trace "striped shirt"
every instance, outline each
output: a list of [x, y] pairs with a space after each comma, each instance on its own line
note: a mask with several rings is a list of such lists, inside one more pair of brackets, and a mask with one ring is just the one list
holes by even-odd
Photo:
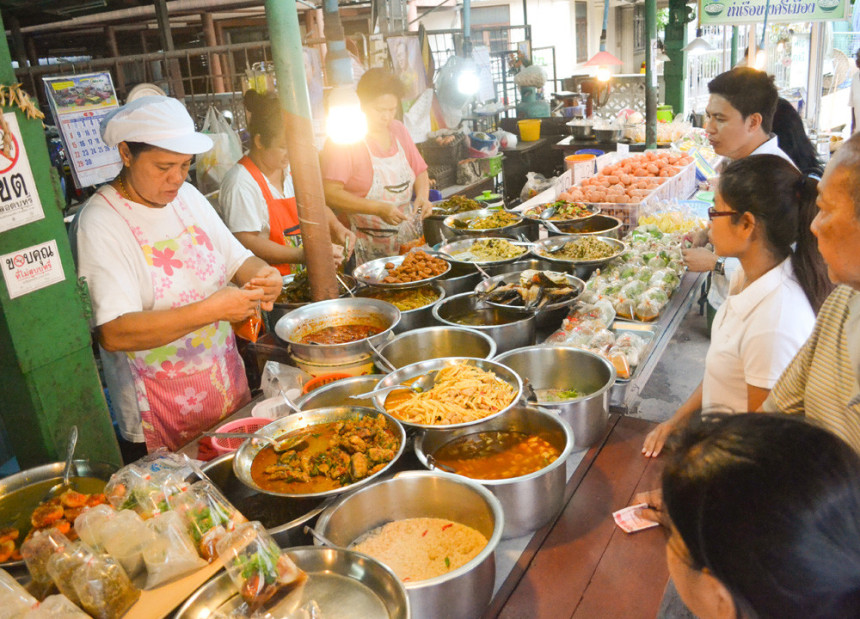
[[860, 395], [858, 391], [858, 350], [854, 351], [854, 360], [849, 350], [860, 347], [860, 292], [844, 285], [836, 288], [829, 296], [819, 311], [813, 333], [778, 380], [763, 406], [766, 411], [802, 415], [839, 436], [860, 453]]

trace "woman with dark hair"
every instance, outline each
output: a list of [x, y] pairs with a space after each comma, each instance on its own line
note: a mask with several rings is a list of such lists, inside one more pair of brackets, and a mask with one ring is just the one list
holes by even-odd
[[[292, 273], [292, 264], [304, 263], [304, 257], [297, 208], [290, 168], [285, 118], [278, 97], [262, 95], [251, 89], [243, 97], [248, 111], [248, 129], [250, 136], [250, 151], [225, 176], [220, 189], [219, 198], [220, 214], [237, 239], [256, 256], [274, 266], [284, 275]], [[345, 243], [348, 236], [353, 236], [337, 219], [332, 212], [327, 211], [330, 230], [334, 243]], [[333, 244], [333, 255], [337, 265], [343, 260], [344, 254], [341, 245]]]
[[823, 173], [823, 166], [813, 145], [806, 133], [802, 119], [796, 110], [787, 100], [780, 98], [777, 103], [772, 129], [778, 139], [778, 145], [791, 159], [802, 173], [809, 175], [814, 175], [820, 178]]
[[715, 416], [682, 434], [671, 446], [662, 478], [662, 505], [671, 534], [665, 547], [669, 572], [685, 604], [700, 619], [740, 618], [781, 619], [842, 619], [859, 616], [860, 597], [860, 458], [849, 445], [827, 431], [789, 415], [751, 414]]
[[832, 288], [824, 263], [809, 227], [816, 213], [817, 180], [802, 174], [789, 162], [777, 155], [754, 155], [731, 163], [720, 177], [715, 197], [715, 206], [709, 209], [710, 226], [709, 237], [717, 255], [738, 258], [741, 266], [733, 275], [729, 287], [729, 296], [717, 311], [712, 327], [711, 342], [706, 358], [704, 379], [696, 390], [671, 418], [654, 429], [646, 438], [642, 451], [647, 456], [658, 456], [669, 433], [686, 425], [698, 411], [718, 408], [733, 411], [758, 410], [782, 372], [809, 336], [814, 326], [816, 312]]
[[358, 80], [357, 93], [367, 119], [368, 133], [364, 140], [352, 145], [338, 145], [329, 140], [322, 151], [321, 162], [327, 205], [348, 216], [357, 238], [356, 259], [359, 264], [376, 258], [397, 255], [401, 245], [420, 237], [422, 233], [422, 218], [430, 215], [432, 210], [429, 200], [429, 181], [427, 166], [403, 124], [395, 119], [402, 96], [402, 85], [396, 76], [382, 69], [370, 69]]

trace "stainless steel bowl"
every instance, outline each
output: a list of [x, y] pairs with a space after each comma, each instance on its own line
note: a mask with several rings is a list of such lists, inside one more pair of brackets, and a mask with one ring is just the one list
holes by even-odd
[[553, 207], [553, 202], [544, 203], [522, 211], [524, 217], [529, 220], [552, 224], [552, 226], [547, 226], [548, 231], [552, 233], [552, 227], [571, 222], [579, 222], [589, 220], [600, 213], [601, 208], [597, 205], [588, 205], [589, 214], [583, 216], [566, 219], [557, 218], [554, 216], [548, 219], [541, 218], [540, 215], [547, 209]]
[[[290, 303], [283, 303], [275, 302], [272, 310], [267, 313], [268, 325], [275, 325], [280, 318], [294, 309], [308, 305], [311, 301], [306, 302]], [[349, 286], [350, 291], [354, 292], [358, 286], [353, 276], [342, 274], [340, 276]], [[294, 279], [295, 275], [291, 274], [283, 276], [283, 282], [285, 286]], [[345, 297], [350, 294], [346, 292], [339, 297]]]
[[385, 288], [401, 289], [419, 287], [440, 278], [450, 271], [451, 265], [446, 260], [446, 269], [441, 273], [422, 279], [410, 282], [400, 283], [386, 283], [382, 281], [388, 274], [389, 269], [385, 265], [390, 264], [394, 265], [394, 268], [398, 267], [404, 262], [406, 255], [401, 255], [375, 259], [357, 266], [352, 273], [356, 280], [366, 285]]
[[[441, 324], [453, 326], [463, 326], [483, 332], [494, 340], [497, 347], [497, 351], [501, 352], [535, 344], [536, 326], [533, 313], [512, 309], [506, 309], [485, 304], [472, 292], [447, 297], [433, 308], [433, 315]], [[465, 316], [469, 318], [471, 324], [463, 324], [456, 321]], [[473, 321], [481, 324], [472, 324]]]
[[[489, 237], [510, 236], [514, 228], [520, 225], [523, 219], [520, 214], [510, 211], [500, 211], [496, 209], [480, 209], [482, 210], [468, 211], [449, 216], [444, 219], [443, 224], [447, 230], [457, 236], [474, 236]], [[507, 225], [493, 228], [473, 229], [466, 227], [467, 223], [473, 219], [491, 216], [502, 212], [506, 212], [515, 215], [518, 219]]]
[[[449, 429], [471, 426], [501, 414], [517, 404], [522, 388], [522, 382], [519, 376], [508, 367], [490, 360], [460, 357], [449, 357], [423, 361], [405, 366], [389, 374], [378, 383], [378, 387], [382, 388], [403, 383], [410, 379], [419, 377], [432, 371], [459, 364], [464, 364], [474, 366], [486, 371], [494, 372], [497, 378], [513, 387], [515, 395], [509, 405], [480, 419], [463, 423], [451, 424], [423, 424], [397, 419], [403, 426], [418, 428]], [[374, 403], [379, 410], [384, 410], [387, 394], [374, 395]]]
[[239, 480], [234, 473], [233, 466], [235, 451], [219, 457], [205, 464], [202, 469], [231, 503], [238, 507], [245, 517], [253, 521], [260, 521], [282, 548], [311, 543], [313, 539], [302, 530], [305, 525], [310, 525], [326, 506], [332, 502], [332, 498], [290, 498], [271, 495], [253, 490]]
[[346, 547], [366, 533], [391, 521], [409, 518], [443, 518], [469, 526], [481, 532], [488, 540], [487, 546], [471, 561], [445, 575], [426, 580], [405, 583], [413, 617], [418, 619], [461, 618], [478, 618], [489, 604], [493, 593], [495, 576], [494, 552], [500, 540], [504, 526], [503, 510], [498, 500], [481, 485], [463, 478], [426, 471], [410, 471], [371, 485], [343, 497], [325, 510], [318, 521], [318, 530], [335, 544]]
[[[394, 334], [400, 334], [418, 328], [426, 327], [435, 324], [432, 314], [432, 307], [446, 296], [445, 288], [437, 280], [429, 283], [425, 286], [431, 288], [439, 295], [435, 301], [422, 307], [410, 310], [401, 310], [401, 315], [400, 320], [394, 329]], [[380, 292], [380, 289], [368, 288], [364, 288], [358, 292], [358, 296], [363, 297]], [[381, 292], [397, 292], [384, 290]]]
[[612, 246], [614, 250], [613, 254], [605, 258], [590, 260], [572, 260], [564, 258], [551, 252], [554, 250], [560, 248], [569, 242], [574, 241], [581, 237], [574, 235], [566, 236], [555, 236], [536, 242], [533, 248], [533, 253], [539, 257], [557, 263], [567, 264], [576, 267], [591, 267], [596, 268], [601, 267], [622, 254], [627, 250], [627, 245], [623, 242], [617, 239], [603, 236], [594, 236], [589, 238], [595, 238]]
[[525, 259], [510, 263], [489, 266], [484, 269], [489, 275], [494, 276], [509, 273], [519, 273], [526, 269], [543, 270], [550, 270], [572, 272], [573, 270], [565, 265], [561, 265], [553, 263], [547, 260], [536, 258], [528, 255]]
[[576, 139], [582, 140], [585, 139], [589, 139], [593, 137], [592, 126], [591, 124], [586, 124], [576, 121], [571, 121], [565, 124], [569, 129], [571, 135]]
[[437, 280], [446, 292], [446, 297], [448, 297], [472, 290], [477, 282], [480, 281], [480, 274], [472, 267], [456, 265], [456, 263], [446, 276]]
[[504, 414], [483, 423], [460, 430], [425, 430], [416, 437], [414, 448], [418, 458], [425, 467], [434, 470], [427, 460], [427, 455], [433, 455], [443, 446], [456, 439], [477, 433], [505, 431], [520, 432], [530, 436], [539, 435], [560, 451], [559, 457], [547, 466], [533, 473], [514, 478], [493, 480], [473, 479], [490, 490], [499, 500], [505, 513], [505, 525], [502, 538], [518, 537], [537, 530], [550, 521], [560, 512], [564, 504], [564, 491], [567, 480], [565, 462], [574, 448], [574, 436], [569, 424], [556, 413], [530, 407], [515, 407]]
[[[367, 342], [379, 347], [392, 338], [394, 329], [400, 321], [400, 311], [392, 304], [378, 300], [349, 297], [313, 303], [296, 309], [279, 319], [275, 327], [275, 334], [279, 339], [288, 344], [293, 354], [302, 359], [316, 363], [332, 364], [339, 363], [345, 364], [361, 360], [373, 351]], [[343, 344], [321, 345], [299, 343], [300, 339], [307, 335], [327, 326], [339, 326], [348, 324], [369, 324], [382, 327], [383, 331], [371, 337]]]
[[[411, 615], [406, 589], [393, 572], [375, 559], [345, 549], [302, 546], [287, 549], [287, 554], [297, 566], [308, 574], [308, 579], [300, 590], [302, 596], [292, 603], [300, 609], [312, 601], [319, 605], [322, 616], [344, 619], [409, 619]], [[191, 595], [174, 615], [174, 619], [205, 619], [219, 612], [218, 616], [228, 616], [243, 603], [228, 574], [221, 571]]]
[[[565, 273], [561, 273], [554, 271], [554, 273], [563, 276], [569, 286], [577, 290], [577, 294], [564, 301], [556, 303], [548, 303], [539, 308], [536, 307], [529, 310], [525, 308], [521, 301], [515, 304], [508, 305], [487, 300], [485, 302], [490, 305], [505, 308], [510, 307], [538, 313], [547, 312], [568, 307], [573, 304], [584, 289], [585, 283], [580, 279], [572, 275]], [[474, 290], [477, 295], [484, 295], [487, 291], [499, 286], [519, 282], [522, 271], [497, 275], [483, 281], [476, 286]], [[553, 269], [543, 269], [551, 271]]]
[[527, 378], [535, 389], [575, 389], [584, 395], [578, 398], [560, 402], [541, 402], [539, 406], [558, 411], [559, 415], [567, 421], [573, 430], [576, 448], [586, 448], [595, 444], [603, 435], [608, 421], [609, 393], [617, 375], [612, 364], [600, 355], [572, 347], [535, 346], [512, 351], [497, 356], [495, 360]]
[[498, 237], [479, 237], [477, 238], [463, 238], [440, 246], [438, 251], [447, 254], [452, 258], [445, 258], [452, 263], [467, 268], [474, 269], [474, 264], [478, 264], [483, 267], [513, 262], [523, 258], [527, 256], [529, 252], [529, 246], [521, 242], [508, 241], [522, 248], [522, 253], [517, 256], [510, 258], [487, 260], [474, 260], [463, 257], [459, 257], [458, 255], [469, 251], [476, 242], [498, 239]]
[[[556, 223], [556, 227], [565, 235], [589, 235], [609, 237], [616, 239], [620, 239], [623, 223], [619, 218], [600, 214], [582, 221], [566, 222]], [[559, 236], [557, 232], [550, 231], [548, 236]]]
[[247, 439], [237, 450], [233, 463], [233, 469], [237, 478], [248, 487], [259, 492], [281, 497], [300, 498], [316, 498], [333, 496], [363, 486], [382, 475], [397, 461], [404, 449], [406, 436], [402, 426], [391, 415], [367, 408], [343, 406], [317, 409], [294, 414], [277, 419], [257, 431], [257, 433], [274, 438], [293, 431], [323, 424], [368, 416], [384, 415], [388, 428], [399, 438], [400, 444], [398, 450], [393, 459], [380, 471], [352, 484], [323, 492], [294, 494], [269, 491], [259, 487], [251, 476], [251, 466], [255, 457], [266, 444], [261, 441]]
[[[26, 515], [23, 524], [30, 528], [29, 515], [38, 505], [47, 492], [56, 484], [61, 482], [66, 462], [54, 462], [27, 469], [11, 475], [0, 480], [0, 511], [4, 525], [19, 521], [20, 515]], [[74, 460], [70, 477], [74, 483], [75, 478], [90, 478], [106, 483], [118, 467], [111, 464], [80, 459]], [[0, 568], [10, 569], [25, 565], [23, 560], [0, 563]], [[105, 484], [100, 484], [101, 488], [95, 488], [89, 492], [101, 492]], [[81, 492], [87, 492], [88, 488], [80, 487]]]
[[602, 129], [598, 128], [593, 129], [594, 136], [599, 143], [604, 143], [615, 142], [621, 139], [623, 135], [623, 128], [606, 128]]
[[435, 326], [415, 330], [398, 335], [380, 350], [383, 356], [398, 368], [427, 360], [448, 357], [464, 357], [490, 359], [496, 354], [496, 345], [492, 338], [482, 332], [464, 327], [442, 326]]
[[370, 408], [374, 407], [372, 399], [352, 399], [348, 396], [369, 392], [373, 390], [384, 375], [380, 374], [373, 374], [341, 379], [318, 388], [304, 395], [295, 403], [300, 410], [311, 410], [315, 409], [342, 406], [357, 406]]

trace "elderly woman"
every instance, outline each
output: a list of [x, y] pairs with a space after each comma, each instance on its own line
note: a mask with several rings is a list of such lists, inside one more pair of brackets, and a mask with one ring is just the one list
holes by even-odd
[[[226, 175], [221, 185], [219, 199], [221, 214], [226, 224], [240, 242], [257, 256], [275, 267], [284, 275], [292, 272], [291, 265], [305, 262], [287, 145], [287, 132], [284, 113], [277, 97], [261, 95], [250, 89], [244, 97], [249, 116], [248, 128], [251, 139], [250, 151]], [[330, 210], [326, 209], [332, 241], [349, 244], [350, 249], [354, 248], [353, 233], [344, 227]], [[332, 248], [335, 263], [339, 265], [343, 260], [345, 252], [342, 245], [334, 244]]]
[[427, 166], [403, 124], [395, 119], [402, 95], [402, 85], [396, 76], [382, 69], [369, 69], [357, 84], [357, 93], [368, 122], [368, 133], [364, 141], [348, 146], [335, 145], [330, 139], [325, 145], [321, 157], [326, 202], [329, 206], [348, 216], [353, 230], [357, 235], [356, 258], [358, 263], [399, 253], [399, 246], [422, 236], [421, 218], [429, 216], [432, 210], [428, 197], [429, 185]]
[[136, 444], [144, 441], [149, 452], [159, 447], [178, 448], [249, 401], [249, 389], [230, 323], [243, 321], [262, 309], [270, 309], [281, 288], [281, 274], [242, 246], [220, 220], [205, 198], [185, 181], [193, 155], [208, 151], [212, 140], [194, 130], [193, 122], [182, 104], [168, 97], [150, 96], [135, 100], [104, 118], [100, 129], [107, 146], [117, 146], [124, 167], [112, 182], [101, 187], [82, 209], [77, 234], [79, 275], [87, 279], [93, 306], [93, 323], [97, 332], [108, 389], [123, 438]]

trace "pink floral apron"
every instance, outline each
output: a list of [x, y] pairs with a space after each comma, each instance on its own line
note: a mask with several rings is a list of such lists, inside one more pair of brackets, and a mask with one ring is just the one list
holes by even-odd
[[[242, 362], [236, 347], [235, 338], [229, 322], [219, 321], [189, 333], [166, 345], [150, 350], [128, 352], [147, 449], [151, 452], [161, 446], [176, 450], [222, 419], [251, 400]], [[227, 284], [226, 264], [222, 255], [215, 250], [206, 232], [192, 223], [192, 215], [181, 198], [177, 197], [167, 208], [172, 208], [183, 228], [179, 237], [151, 243], [146, 237], [143, 230], [130, 222], [123, 211], [130, 211], [133, 207], [117, 192], [120, 208], [105, 198], [114, 210], [125, 220], [139, 244], [149, 266], [154, 292], [153, 310], [177, 308], [206, 298]]]
[[377, 216], [365, 214], [354, 214], [350, 216], [353, 231], [357, 238], [355, 250], [357, 265], [378, 258], [398, 255], [400, 245], [417, 238], [422, 235], [422, 226], [421, 217], [411, 200], [415, 176], [400, 142], [396, 138], [392, 137], [397, 145], [397, 153], [389, 157], [375, 157], [368, 147], [373, 173], [371, 186], [365, 197], [372, 200], [380, 200], [401, 206], [409, 218], [397, 227], [390, 225]]

